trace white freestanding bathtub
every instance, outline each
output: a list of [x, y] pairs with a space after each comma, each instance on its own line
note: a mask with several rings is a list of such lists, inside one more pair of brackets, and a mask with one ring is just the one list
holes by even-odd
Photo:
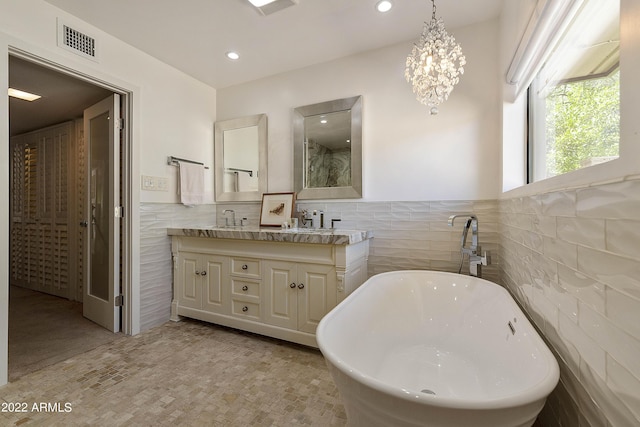
[[400, 271], [376, 275], [368, 280], [322, 319], [316, 331], [317, 342], [340, 393], [351, 426], [436, 426], [511, 427], [532, 425], [559, 379], [559, 368], [556, 360], [507, 291], [498, 285], [482, 279], [450, 273], [427, 271]]

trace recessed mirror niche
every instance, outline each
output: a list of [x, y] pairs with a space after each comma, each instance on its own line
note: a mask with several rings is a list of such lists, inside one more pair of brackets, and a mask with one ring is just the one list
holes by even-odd
[[361, 175], [362, 161], [361, 149], [362, 121], [362, 96], [357, 96], [294, 108], [294, 183], [298, 199], [305, 199], [358, 198], [362, 197], [362, 179]]
[[260, 201], [263, 193], [267, 191], [267, 114], [261, 114], [251, 116], [215, 122], [215, 187], [216, 201]]

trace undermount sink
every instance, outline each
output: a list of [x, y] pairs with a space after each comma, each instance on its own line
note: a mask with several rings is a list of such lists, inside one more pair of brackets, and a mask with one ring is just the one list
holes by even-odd
[[318, 229], [302, 228], [298, 228], [296, 229], [292, 229], [282, 230], [282, 231], [298, 233], [317, 234], [333, 234], [334, 230], [335, 229]]

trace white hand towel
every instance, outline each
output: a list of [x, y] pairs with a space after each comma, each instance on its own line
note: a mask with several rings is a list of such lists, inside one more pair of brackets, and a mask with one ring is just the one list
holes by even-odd
[[248, 173], [244, 172], [238, 172], [238, 191], [242, 192], [251, 191], [258, 191], [258, 179], [255, 173], [251, 174], [254, 175], [250, 177]]
[[198, 205], [203, 203], [204, 183], [204, 166], [202, 165], [179, 162], [180, 180], [180, 199], [183, 204], [187, 206], [191, 206]]

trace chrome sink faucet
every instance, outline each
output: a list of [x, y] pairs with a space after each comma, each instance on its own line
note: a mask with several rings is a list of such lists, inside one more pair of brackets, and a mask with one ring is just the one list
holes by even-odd
[[[225, 217], [225, 226], [229, 227], [230, 226], [236, 226], [235, 211], [231, 209], [225, 209], [224, 211], [223, 209], [223, 214]], [[232, 214], [232, 222], [230, 225], [229, 220], [230, 218], [225, 214], [230, 213]]]
[[312, 217], [309, 213], [307, 209], [304, 209], [300, 211], [300, 218], [301, 226], [304, 228], [312, 228]]
[[[460, 247], [461, 255], [461, 261], [458, 273], [461, 272], [465, 253], [469, 259], [469, 267], [470, 275], [477, 277], [481, 277], [481, 269], [482, 265], [486, 266], [491, 264], [491, 257], [490, 252], [486, 251], [482, 254], [481, 247], [478, 242], [478, 220], [476, 216], [472, 214], [460, 214], [458, 215], [451, 215], [448, 220], [448, 225], [453, 227], [455, 218], [460, 217], [466, 217], [467, 219], [463, 228]], [[472, 235], [472, 240], [470, 246], [466, 246], [467, 237], [469, 229], [471, 227]]]

